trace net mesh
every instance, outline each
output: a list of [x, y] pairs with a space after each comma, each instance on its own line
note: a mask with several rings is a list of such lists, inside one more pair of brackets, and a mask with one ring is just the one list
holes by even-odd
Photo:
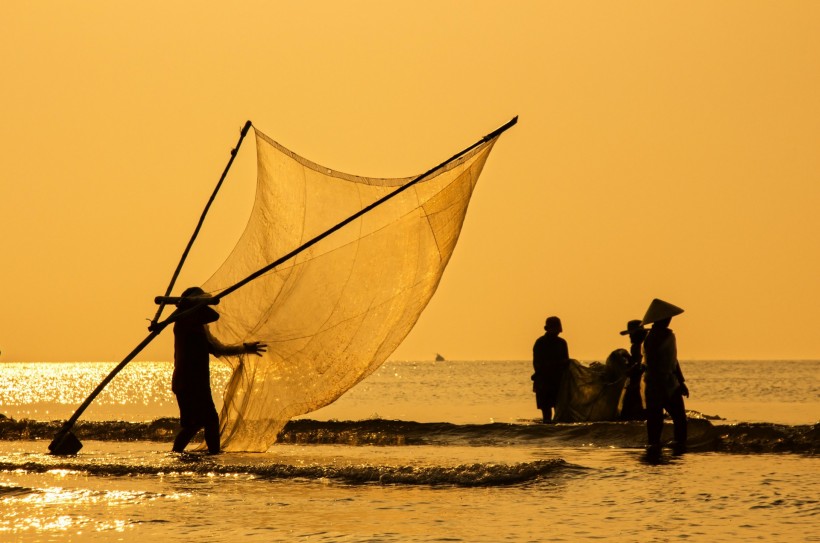
[[621, 401], [627, 377], [629, 358], [629, 352], [623, 349], [617, 349], [611, 353], [604, 364], [595, 361], [587, 367], [576, 360], [571, 360], [562, 380], [555, 408], [555, 421], [562, 422], [614, 421], [619, 419]]
[[[432, 173], [423, 180], [278, 267], [223, 298], [217, 307], [222, 318], [209, 326], [216, 337], [227, 343], [262, 341], [269, 347], [261, 357], [251, 355], [223, 359], [233, 370], [225, 391], [220, 419], [222, 448], [231, 451], [264, 451], [273, 444], [287, 420], [328, 405], [374, 371], [392, 353], [410, 331], [434, 293], [457, 242], [471, 195], [497, 135]], [[248, 224], [233, 252], [202, 288], [215, 295], [413, 179], [407, 178], [382, 179], [354, 176], [334, 171], [300, 157], [256, 130], [258, 180], [256, 198]]]

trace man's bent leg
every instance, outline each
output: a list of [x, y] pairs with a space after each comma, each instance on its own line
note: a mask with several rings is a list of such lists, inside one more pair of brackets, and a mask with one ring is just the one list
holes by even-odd
[[185, 448], [190, 441], [196, 434], [201, 426], [197, 424], [196, 417], [195, 401], [193, 401], [192, 394], [180, 392], [175, 393], [180, 413], [180, 421], [181, 429], [177, 435], [173, 444], [172, 451], [177, 452], [183, 452]]
[[173, 446], [172, 451], [177, 452], [183, 452], [187, 445], [197, 432], [198, 430], [197, 428], [189, 427], [183, 427], [180, 431], [175, 439]]

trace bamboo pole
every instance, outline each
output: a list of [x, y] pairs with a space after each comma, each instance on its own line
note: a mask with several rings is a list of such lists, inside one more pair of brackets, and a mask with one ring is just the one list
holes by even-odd
[[48, 448], [52, 454], [59, 455], [65, 455], [76, 454], [82, 446], [79, 441], [70, 431], [73, 426], [82, 414], [97, 396], [114, 377], [121, 370], [140, 352], [154, 339], [159, 335], [166, 325], [161, 325], [152, 330], [146, 338], [139, 344], [111, 371], [78, 408], [75, 412], [64, 424], [54, 437]]

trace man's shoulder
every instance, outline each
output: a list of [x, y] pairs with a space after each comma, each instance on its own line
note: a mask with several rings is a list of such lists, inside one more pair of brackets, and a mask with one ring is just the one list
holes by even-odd
[[675, 336], [671, 329], [665, 328], [657, 330], [652, 329], [648, 335], [644, 342], [644, 349], [650, 351], [663, 348], [664, 346], [676, 343]]
[[566, 341], [562, 337], [555, 335], [545, 334], [536, 339], [535, 345], [552, 344], [566, 344]]

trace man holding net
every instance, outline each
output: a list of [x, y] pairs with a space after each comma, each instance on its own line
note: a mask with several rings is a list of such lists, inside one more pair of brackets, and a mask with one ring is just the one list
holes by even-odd
[[206, 445], [210, 454], [220, 453], [219, 418], [213, 400], [210, 387], [209, 355], [222, 356], [236, 356], [246, 354], [254, 354], [258, 356], [266, 350], [266, 344], [258, 342], [251, 342], [238, 345], [224, 345], [211, 334], [207, 325], [219, 319], [219, 314], [207, 305], [196, 303], [207, 294], [200, 287], [191, 287], [184, 291], [177, 310], [184, 315], [174, 322], [174, 370], [172, 380], [172, 390], [176, 395], [179, 408], [181, 429], [176, 438], [172, 450], [176, 452], [183, 452], [186, 446], [199, 430], [204, 428]]

